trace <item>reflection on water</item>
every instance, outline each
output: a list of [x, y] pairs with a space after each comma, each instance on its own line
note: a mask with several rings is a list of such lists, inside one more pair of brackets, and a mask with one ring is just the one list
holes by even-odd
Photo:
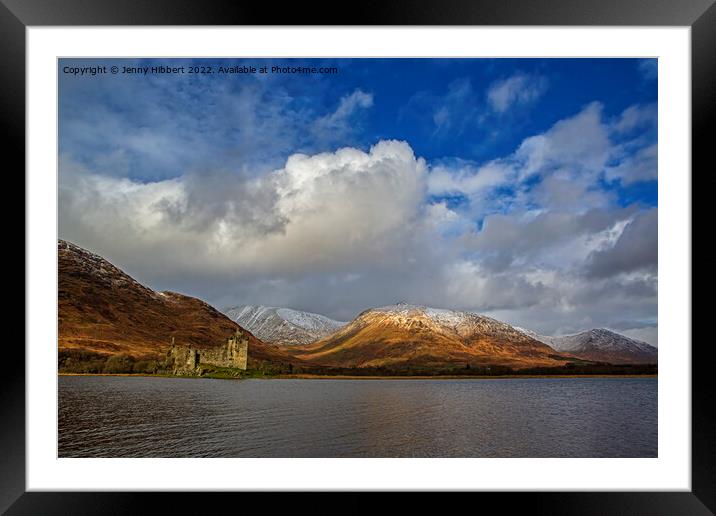
[[653, 378], [430, 380], [224, 380], [124, 377], [59, 377], [59, 457], [657, 457], [657, 380]]

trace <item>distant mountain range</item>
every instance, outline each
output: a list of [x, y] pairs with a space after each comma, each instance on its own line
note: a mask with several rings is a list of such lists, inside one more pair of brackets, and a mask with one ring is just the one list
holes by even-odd
[[249, 365], [259, 362], [324, 367], [356, 368], [373, 367], [436, 369], [477, 366], [506, 366], [516, 370], [537, 367], [558, 367], [569, 363], [604, 362], [615, 364], [656, 364], [658, 357], [657, 348], [602, 328], [562, 337], [543, 336], [475, 313], [439, 309], [402, 303], [364, 311], [348, 324], [321, 315], [284, 308], [244, 305], [228, 309], [225, 315], [201, 300], [173, 292], [157, 292], [141, 284], [103, 258], [66, 241], [58, 240], [58, 344], [60, 351], [70, 350], [107, 356], [124, 354], [138, 359], [158, 357], [166, 353], [172, 341], [199, 349], [221, 346], [237, 329], [249, 338]]
[[526, 334], [550, 346], [557, 351], [568, 353], [576, 357], [586, 360], [615, 363], [656, 363], [658, 359], [658, 349], [645, 342], [636, 340], [604, 328], [594, 329], [571, 335], [559, 336], [543, 336], [521, 328], [517, 328]]
[[287, 346], [308, 344], [327, 336], [335, 332], [347, 323], [336, 321], [322, 315], [285, 308], [270, 307], [257, 305], [241, 305], [236, 307], [224, 309], [224, 313], [231, 319], [265, 342], [285, 345]]
[[[264, 341], [285, 346], [305, 346], [327, 337], [338, 339], [344, 333], [352, 332], [367, 336], [372, 344], [378, 341], [371, 336], [375, 329], [362, 329], [371, 312], [401, 314], [401, 318], [389, 317], [386, 321], [411, 320], [413, 332], [417, 320], [426, 318], [431, 322], [432, 342], [442, 341], [440, 335], [451, 335], [451, 328], [460, 328], [458, 340], [463, 338], [476, 321], [492, 321], [493, 339], [502, 331], [498, 340], [509, 341], [509, 327], [553, 348], [552, 354], [560, 354], [585, 360], [619, 364], [638, 363], [657, 363], [658, 349], [645, 342], [630, 338], [607, 329], [594, 329], [572, 335], [560, 336], [546, 336], [518, 327], [513, 327], [471, 312], [460, 312], [403, 304], [367, 310], [351, 323], [340, 322], [318, 314], [283, 308], [249, 305], [243, 305], [225, 310], [226, 315]], [[339, 356], [356, 355], [361, 353], [357, 348], [349, 352], [344, 344], [339, 350], [318, 354], [306, 352], [316, 346], [293, 352], [319, 362], [345, 365], [343, 359], [333, 360]], [[391, 363], [377, 356], [369, 356], [365, 363]], [[386, 337], [389, 332], [384, 323], [380, 331]], [[471, 356], [475, 354], [473, 349], [466, 354]], [[356, 332], [356, 326], [361, 326], [361, 332]], [[459, 352], [452, 356], [467, 356]], [[344, 326], [347, 331], [337, 333]], [[482, 330], [491, 326], [487, 323]]]

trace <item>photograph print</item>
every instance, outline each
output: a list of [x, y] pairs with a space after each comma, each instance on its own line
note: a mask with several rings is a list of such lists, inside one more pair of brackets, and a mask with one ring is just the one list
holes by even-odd
[[58, 457], [425, 457], [658, 457], [658, 308], [657, 58], [541, 58], [83, 59], [58, 59]]

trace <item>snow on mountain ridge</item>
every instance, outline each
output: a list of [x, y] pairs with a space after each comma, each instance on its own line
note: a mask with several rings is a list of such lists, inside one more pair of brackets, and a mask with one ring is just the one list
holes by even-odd
[[594, 329], [572, 335], [558, 336], [546, 336], [473, 312], [436, 308], [402, 302], [396, 304], [367, 309], [349, 323], [335, 321], [322, 315], [285, 308], [245, 305], [224, 311], [228, 316], [266, 342], [289, 345], [306, 345], [335, 334], [340, 335], [351, 332], [360, 327], [378, 322], [385, 328], [401, 328], [410, 332], [420, 332], [429, 327], [443, 335], [454, 335], [463, 338], [483, 332], [509, 340], [519, 339], [518, 335], [525, 335], [550, 347], [560, 353], [565, 353], [584, 360], [614, 363], [656, 363], [658, 350], [647, 343], [630, 338], [604, 328]]
[[507, 365], [517, 368], [545, 366], [562, 366], [571, 359], [559, 356], [547, 345], [525, 335], [508, 324], [478, 314], [402, 303], [368, 309], [360, 313], [355, 319], [333, 334], [302, 349], [305, 359], [330, 366], [365, 367], [401, 367], [407, 364], [442, 367], [457, 364], [476, 364]]
[[371, 309], [368, 311], [392, 313], [402, 315], [406, 315], [416, 312], [421, 313], [436, 322], [446, 324], [458, 324], [463, 322], [468, 319], [472, 319], [477, 318], [488, 321], [500, 322], [496, 320], [474, 312], [429, 307], [422, 305], [417, 305], [405, 303], [396, 303], [398, 304], [388, 305]]
[[320, 331], [331, 328], [335, 330], [346, 324], [345, 322], [336, 321], [320, 314], [299, 311], [287, 308], [276, 308], [276, 313], [285, 320], [295, 325], [307, 330]]
[[393, 323], [410, 326], [415, 323], [415, 319], [421, 319], [426, 322], [445, 331], [455, 332], [461, 335], [470, 334], [478, 330], [483, 331], [488, 330], [501, 332], [514, 335], [524, 335], [507, 323], [473, 312], [429, 307], [401, 302], [397, 304], [374, 308], [365, 311], [357, 318], [359, 319], [366, 314], [385, 314], [386, 319], [391, 319]]
[[333, 333], [344, 325], [344, 322], [336, 321], [322, 315], [285, 308], [256, 305], [242, 305], [236, 307], [225, 309], [224, 313], [230, 318], [250, 331], [265, 342], [290, 345], [305, 345]]
[[556, 351], [566, 353], [585, 360], [615, 363], [656, 363], [659, 350], [649, 344], [620, 334], [604, 328], [598, 328], [575, 334], [556, 337], [540, 335], [533, 331], [505, 323], [473, 312], [442, 309], [404, 303], [399, 303], [369, 310], [363, 313], [383, 313], [399, 322], [410, 324], [411, 317], [422, 316], [436, 325], [463, 334], [468, 333], [476, 328], [499, 330], [508, 334], [517, 332], [548, 345]]
[[612, 362], [637, 363], [657, 362], [658, 349], [645, 342], [628, 337], [604, 328], [597, 328], [571, 335], [557, 336], [543, 336], [521, 328], [517, 328], [521, 331], [561, 352], [566, 352], [584, 359]]

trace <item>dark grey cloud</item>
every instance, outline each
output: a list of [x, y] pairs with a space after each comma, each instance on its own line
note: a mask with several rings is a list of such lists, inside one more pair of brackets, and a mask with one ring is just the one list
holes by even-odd
[[[487, 217], [484, 222], [482, 230], [467, 238], [468, 245], [480, 254], [491, 271], [505, 270], [515, 263], [532, 263], [551, 250], [558, 249], [563, 250], [563, 257], [574, 256], [580, 259], [585, 243], [579, 239], [602, 233], [611, 228], [620, 221], [626, 220], [637, 209], [633, 207], [592, 209], [583, 213], [578, 213], [563, 211], [550, 211], [531, 216], [523, 214], [508, 215], [498, 214]], [[569, 246], [578, 246], [579, 248], [570, 250]]]
[[257, 235], [263, 235], [284, 231], [289, 219], [278, 211], [278, 203], [280, 198], [270, 178], [258, 181], [242, 173], [223, 170], [207, 170], [194, 172], [185, 175], [182, 182], [185, 190], [185, 198], [182, 204], [164, 202], [165, 213], [177, 224], [182, 224], [194, 231], [211, 231], [213, 226], [219, 221], [229, 231], [239, 225], [242, 232], [250, 231]]
[[635, 216], [633, 220], [629, 222], [613, 246], [595, 251], [589, 255], [586, 264], [587, 275], [591, 277], [608, 277], [638, 271], [656, 272], [658, 263], [658, 215], [656, 209], [652, 209]]

